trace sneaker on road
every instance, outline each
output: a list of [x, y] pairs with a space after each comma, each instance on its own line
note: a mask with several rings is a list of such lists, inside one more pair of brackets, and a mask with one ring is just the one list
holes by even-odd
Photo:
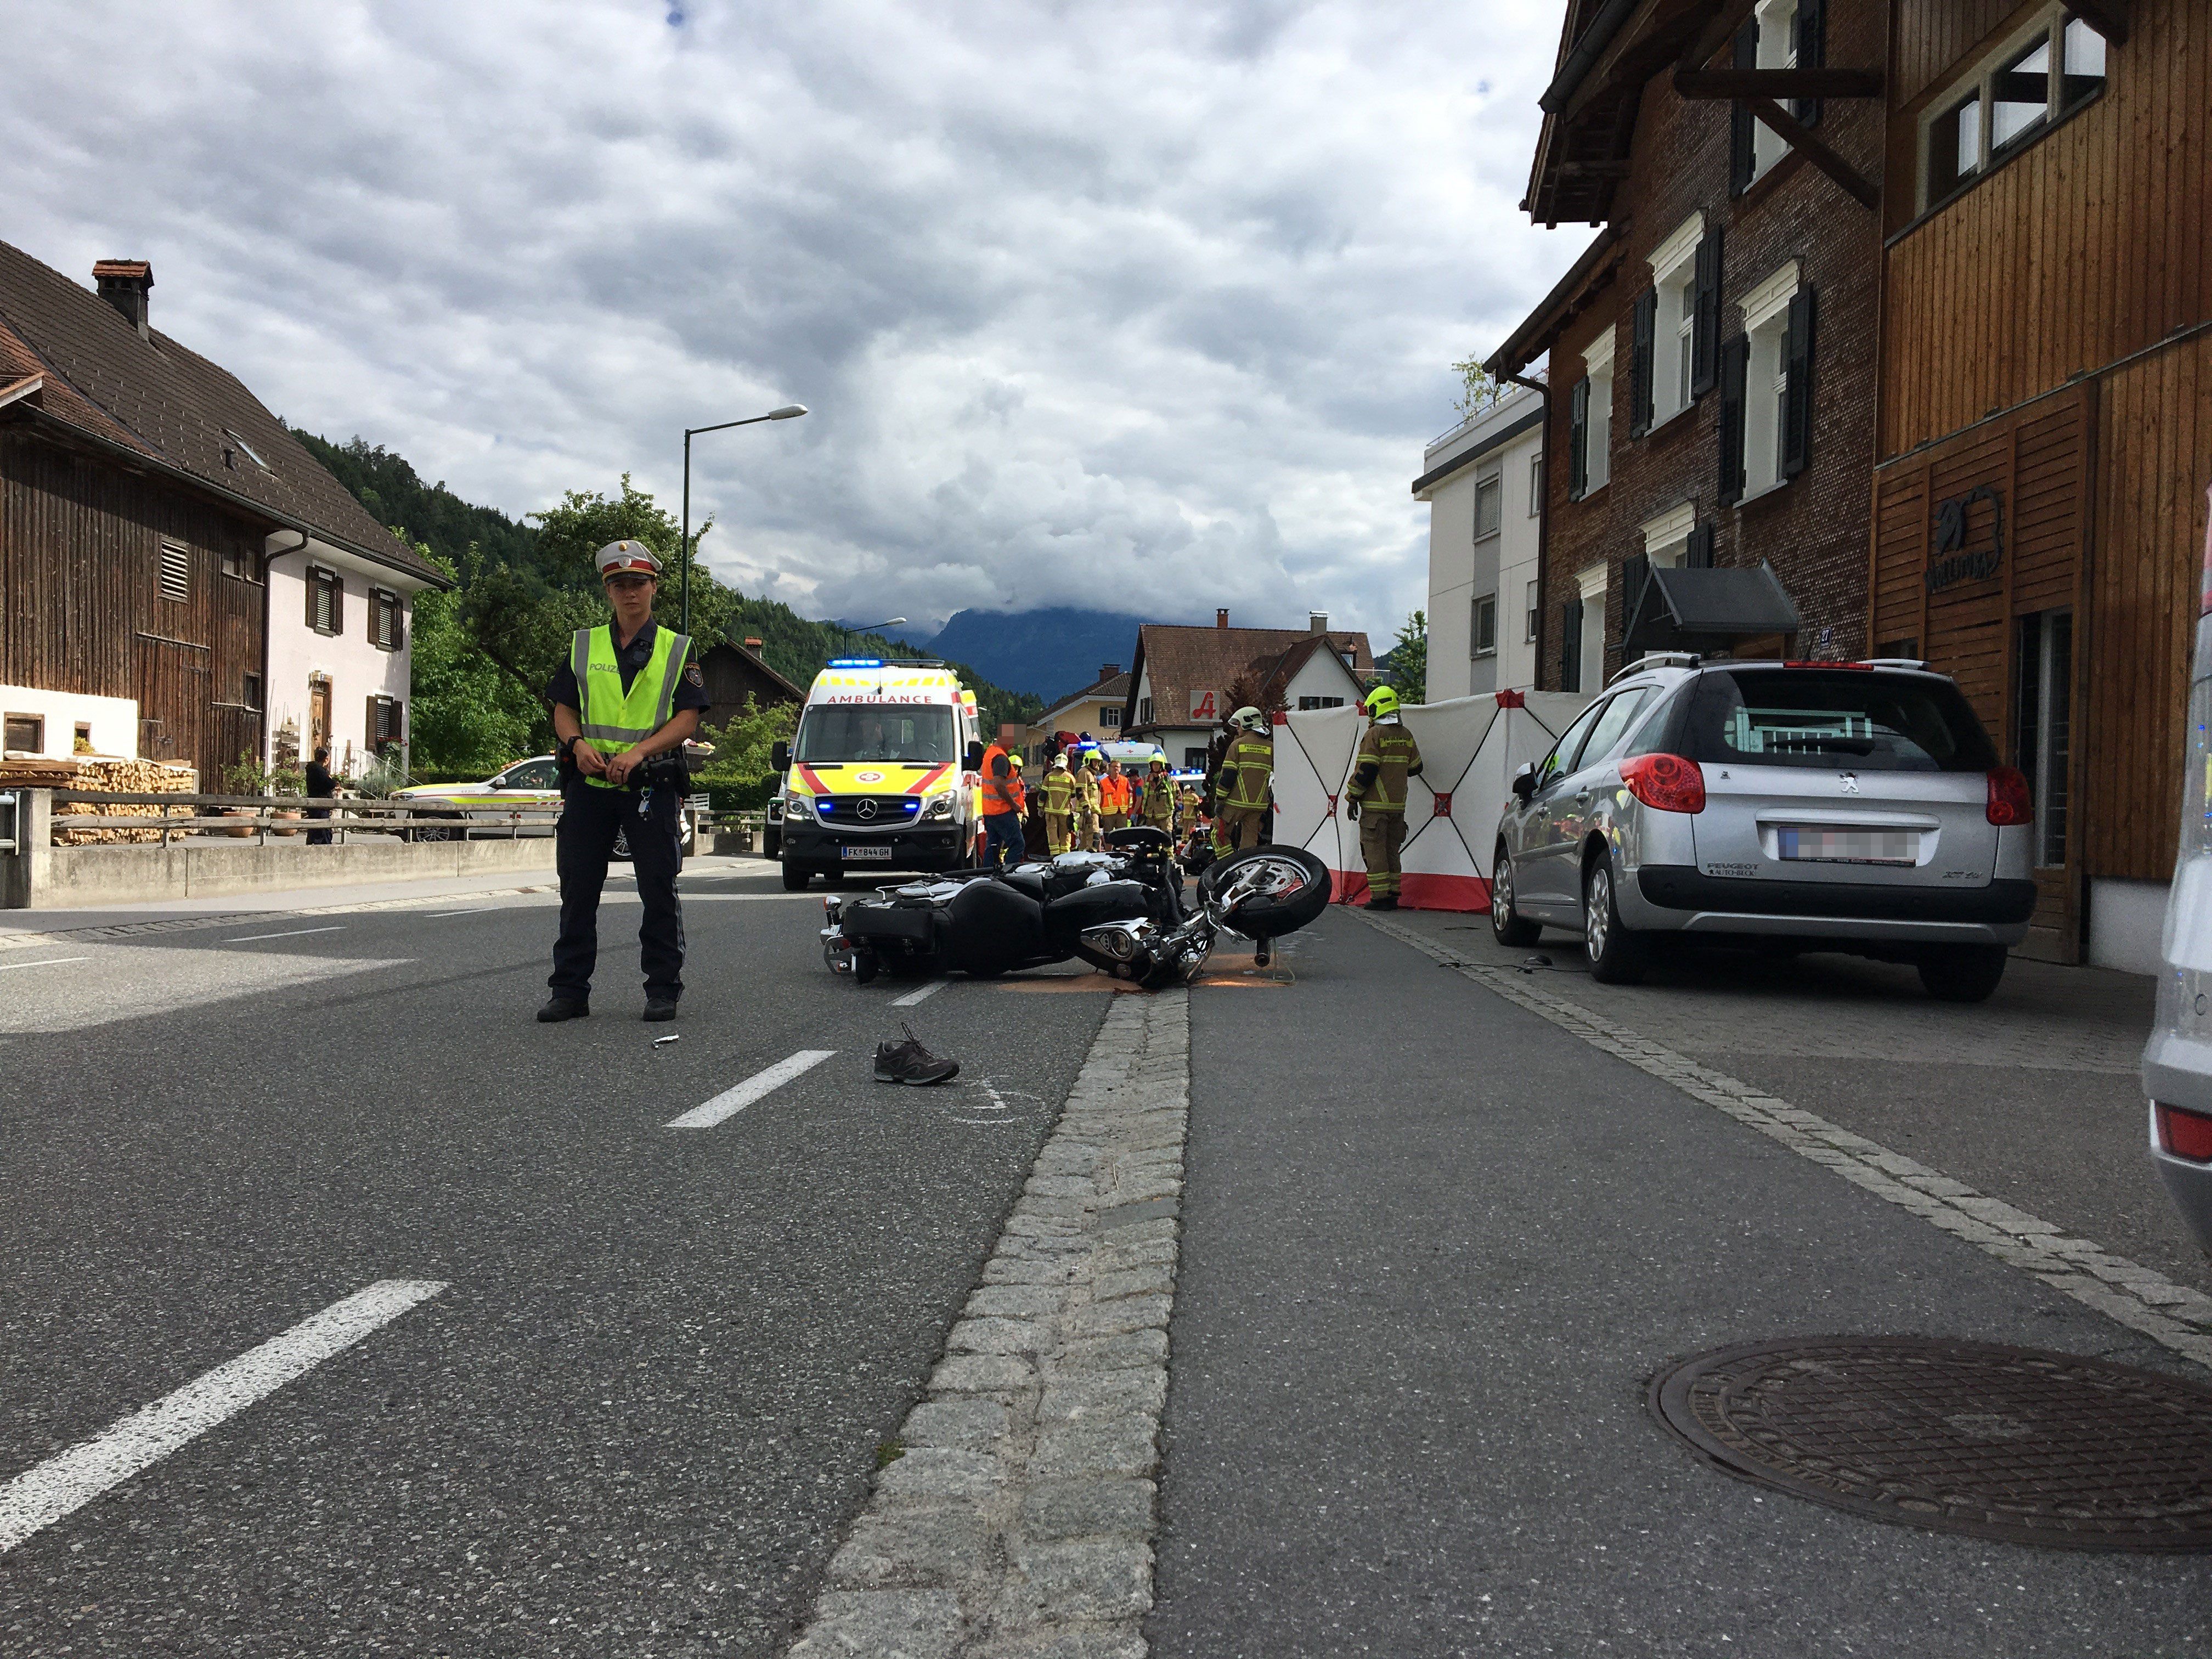
[[877, 1081], [921, 1085], [939, 1083], [957, 1075], [958, 1061], [933, 1055], [915, 1036], [909, 1025], [902, 1024], [907, 1039], [902, 1042], [880, 1042], [876, 1054], [874, 1075]]
[[538, 1011], [537, 1017], [540, 1023], [554, 1023], [588, 1016], [588, 1001], [572, 998], [556, 996], [548, 1000]]
[[641, 1017], [644, 1021], [655, 1023], [671, 1021], [677, 1018], [678, 1004], [675, 1000], [664, 998], [648, 999]]

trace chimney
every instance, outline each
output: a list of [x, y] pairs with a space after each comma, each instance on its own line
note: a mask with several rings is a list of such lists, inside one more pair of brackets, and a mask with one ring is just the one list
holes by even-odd
[[758, 636], [746, 636], [743, 642], [745, 648], [757, 653], [762, 649], [764, 641]]
[[1107, 663], [1101, 665], [1100, 683], [1110, 680], [1121, 673], [1121, 665], [1117, 663]]
[[1229, 626], [1229, 611], [1225, 608], [1218, 608], [1217, 611], [1216, 627], [1225, 630]]
[[1328, 615], [1323, 611], [1310, 611], [1309, 635], [1321, 635], [1328, 633]]
[[154, 283], [149, 263], [141, 260], [107, 259], [96, 262], [93, 271], [100, 297], [117, 310], [143, 339], [150, 340], [149, 317], [149, 291]]

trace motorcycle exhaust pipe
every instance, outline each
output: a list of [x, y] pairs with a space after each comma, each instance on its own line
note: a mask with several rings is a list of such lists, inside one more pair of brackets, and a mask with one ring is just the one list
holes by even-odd
[[1126, 963], [1134, 960], [1145, 948], [1132, 928], [1123, 925], [1108, 924], [1083, 930], [1079, 936], [1083, 943], [1119, 963]]

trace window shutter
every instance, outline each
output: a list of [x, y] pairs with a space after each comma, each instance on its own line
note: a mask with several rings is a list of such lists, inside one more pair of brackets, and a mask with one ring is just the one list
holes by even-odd
[[[1740, 195], [1753, 183], [1754, 163], [1753, 119], [1747, 106], [1740, 101], [1731, 104], [1730, 131], [1730, 176], [1732, 194]], [[1756, 67], [1758, 27], [1755, 19], [1744, 24], [1736, 35], [1734, 51], [1734, 66], [1741, 70]]]
[[[1799, 0], [1793, 26], [1796, 66], [1802, 70], [1825, 66], [1825, 0]], [[1819, 100], [1802, 99], [1793, 100], [1791, 112], [1801, 123], [1811, 127], [1820, 123], [1822, 106]]]
[[1742, 497], [1745, 477], [1745, 399], [1749, 341], [1747, 336], [1738, 335], [1722, 349], [1719, 378], [1719, 457], [1718, 499], [1723, 505], [1735, 503]]
[[1580, 690], [1580, 665], [1582, 651], [1583, 605], [1578, 596], [1562, 607], [1560, 686], [1564, 691], [1577, 692]]
[[311, 568], [307, 573], [305, 586], [306, 624], [311, 630], [319, 629], [321, 625], [319, 609], [321, 580], [319, 573]]
[[1787, 367], [1787, 382], [1783, 412], [1783, 477], [1795, 477], [1809, 465], [1813, 416], [1813, 365], [1815, 296], [1811, 289], [1802, 289], [1790, 302], [1784, 352]]
[[1694, 398], [1714, 390], [1717, 381], [1721, 313], [1722, 232], [1717, 226], [1700, 240], [1696, 257], [1692, 350], [1692, 394]]
[[1622, 573], [1621, 643], [1626, 648], [1651, 577], [1650, 557], [1639, 552], [1623, 560]]
[[1687, 568], [1709, 568], [1712, 567], [1715, 539], [1715, 526], [1708, 523], [1693, 527], [1688, 539], [1685, 562]]
[[373, 754], [378, 746], [381, 698], [371, 694], [367, 700], [364, 729], [364, 746]]
[[1631, 437], [1640, 437], [1650, 430], [1653, 417], [1653, 389], [1657, 295], [1656, 289], [1646, 290], [1637, 301], [1633, 314], [1633, 353], [1631, 374], [1632, 385]]
[[335, 635], [343, 632], [343, 606], [344, 596], [342, 579], [334, 572], [327, 576], [326, 580], [329, 592], [329, 602], [331, 633]]
[[1588, 479], [1588, 415], [1591, 381], [1586, 374], [1574, 385], [1571, 398], [1571, 424], [1569, 445], [1570, 478], [1569, 499], [1578, 501], [1586, 494]]

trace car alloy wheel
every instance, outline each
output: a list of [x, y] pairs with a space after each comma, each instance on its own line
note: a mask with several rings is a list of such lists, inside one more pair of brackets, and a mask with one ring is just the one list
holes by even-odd
[[1514, 881], [1511, 860], [1501, 845], [1494, 857], [1491, 897], [1492, 933], [1500, 945], [1511, 948], [1536, 944], [1540, 935], [1540, 925], [1520, 917], [1515, 908]]
[[1603, 984], [1632, 984], [1642, 981], [1650, 963], [1651, 946], [1649, 936], [1639, 936], [1622, 923], [1614, 898], [1614, 887], [1609, 857], [1601, 853], [1591, 864], [1584, 878], [1584, 945], [1593, 979]]

